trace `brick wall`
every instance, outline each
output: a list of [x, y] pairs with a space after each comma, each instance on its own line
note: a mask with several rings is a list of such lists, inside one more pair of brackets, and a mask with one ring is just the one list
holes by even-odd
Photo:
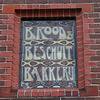
[[[100, 42], [100, 24], [99, 26], [100, 21], [99, 17], [100, 7], [100, 0], [0, 0], [0, 97], [5, 99], [6, 98], [11, 99], [9, 100], [14, 100], [18, 98], [25, 98], [22, 100], [34, 98], [33, 99], [33, 100], [37, 98], [41, 100], [41, 97], [44, 100], [51, 100], [55, 99], [60, 100], [99, 100], [100, 94]], [[29, 89], [27, 90], [23, 89], [19, 89], [19, 76], [20, 44], [20, 38], [21, 22], [21, 18], [36, 18], [49, 17], [53, 18], [60, 17], [76, 17], [77, 39], [77, 52], [78, 77], [78, 88], [76, 89]]]

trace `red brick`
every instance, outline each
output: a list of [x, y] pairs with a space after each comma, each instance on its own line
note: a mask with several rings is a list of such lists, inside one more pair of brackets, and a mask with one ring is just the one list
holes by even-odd
[[15, 9], [20, 9], [20, 5], [4, 5], [3, 8], [3, 13], [6, 14], [13, 14], [15, 11]]
[[21, 23], [21, 18], [16, 16], [14, 17], [16, 18], [14, 18], [17, 23], [18, 21], [21, 25], [20, 21]]
[[[15, 21], [14, 25], [17, 27], [21, 27], [21, 24], [16, 21]], [[30, 11], [29, 9], [28, 13]]]
[[90, 73], [90, 68], [84, 68], [85, 72], [86, 73]]
[[81, 64], [85, 61], [84, 60], [83, 58], [79, 59], [78, 59], [77, 63], [80, 64]]
[[0, 74], [5, 74], [5, 69], [0, 69]]
[[8, 19], [9, 18], [10, 19], [14, 19], [14, 15], [9, 15]]
[[65, 1], [67, 0], [59, 0], [61, 1], [57, 0], [49, 0], [48, 4], [49, 3], [55, 3], [53, 4], [62, 3], [66, 3], [64, 4], [69, 3], [70, 3], [70, 0]]
[[0, 62], [5, 62], [6, 61], [5, 58], [0, 58]]
[[96, 40], [96, 44], [100, 44], [100, 40]]
[[92, 78], [96, 78], [96, 74], [85, 74], [85, 78], [89, 78], [87, 79]]
[[100, 23], [100, 19], [99, 18], [95, 18], [94, 21], [96, 23]]
[[90, 57], [88, 56], [84, 56], [84, 61], [90, 61]]
[[14, 31], [14, 27], [16, 26], [12, 25], [8, 25], [8, 29], [13, 29]]
[[100, 66], [100, 62], [97, 62], [97, 66]]
[[[19, 77], [19, 69], [17, 72], [17, 70], [13, 68], [12, 73], [13, 76], [18, 77]], [[15, 66], [18, 67], [20, 66]], [[13, 67], [14, 67], [14, 66], [13, 65]]]
[[25, 2], [25, 0], [20, 0], [20, 2], [19, 2], [16, 0], [4, 0], [4, 4], [24, 4]]
[[5, 81], [5, 86], [11, 86], [11, 81]]
[[100, 84], [100, 79], [92, 79], [92, 84]]
[[83, 39], [83, 37], [81, 36], [77, 38], [77, 43], [80, 42], [82, 43]]
[[[83, 19], [83, 23], [90, 23], [94, 23], [94, 19], [90, 18], [88, 19]], [[89, 24], [91, 25], [93, 24]]]
[[19, 82], [19, 78], [12, 75], [12, 81], [18, 83]]
[[8, 15], [0, 15], [0, 19], [8, 19]]
[[89, 28], [100, 28], [100, 24], [89, 24]]
[[14, 65], [13, 63], [13, 69], [14, 69], [12, 73], [12, 74], [16, 76], [16, 73], [13, 74], [14, 70], [17, 71], [19, 71], [19, 65]]
[[82, 76], [78, 76], [78, 81], [80, 82], [84, 81], [85, 77], [84, 79], [84, 75], [80, 75]]
[[1, 24], [0, 27], [0, 29], [7, 29], [7, 25]]
[[96, 62], [86, 62], [85, 61], [84, 66], [91, 67], [96, 67]]
[[[0, 96], [1, 98], [5, 98], [10, 97], [10, 87], [0, 87]], [[8, 98], [8, 100], [9, 100], [9, 99]]]
[[8, 40], [13, 40], [13, 35], [9, 35], [8, 38]]
[[88, 18], [88, 15], [90, 14], [83, 14], [83, 18], [86, 18], [84, 19]]
[[19, 84], [12, 81], [11, 84], [12, 84], [12, 88], [17, 89], [19, 88]]
[[19, 59], [20, 55], [15, 53], [13, 53], [13, 58], [18, 59]]
[[98, 18], [99, 16], [99, 14], [97, 13], [92, 14], [94, 13], [90, 14], [89, 13], [89, 18]]
[[0, 75], [0, 80], [10, 80], [11, 79], [11, 75]]
[[97, 78], [100, 78], [100, 74], [98, 72], [97, 74]]
[[72, 89], [73, 93], [73, 96], [78, 96], [78, 89]]
[[3, 41], [2, 40], [1, 45], [13, 45], [13, 41]]
[[83, 29], [83, 27], [81, 26], [77, 26], [77, 31], [82, 31]]
[[46, 89], [45, 92], [46, 90], [45, 95], [47, 97], [51, 97], [51, 89]]
[[13, 64], [18, 65], [19, 65], [19, 59], [14, 59], [13, 57]]
[[14, 20], [4, 20], [3, 19], [2, 24], [14, 24]]
[[48, 4], [50, 5], [45, 5], [45, 9], [52, 9], [52, 5]]
[[95, 33], [100, 33], [100, 29], [94, 29]]
[[100, 72], [100, 68], [91, 68], [91, 72]]
[[66, 96], [71, 96], [71, 89], [65, 89], [66, 91]]
[[90, 49], [95, 50], [99, 50], [100, 49], [100, 45], [90, 45]]
[[12, 30], [3, 30], [2, 33], [2, 35], [10, 35], [14, 34], [14, 31]]
[[84, 51], [84, 55], [95, 55], [95, 51]]
[[11, 74], [12, 69], [10, 68], [8, 69], [6, 69], [6, 74]]
[[88, 83], [88, 85], [92, 83], [91, 82], [90, 80], [85, 80], [85, 84], [87, 85]]
[[95, 12], [100, 12], [100, 9], [99, 8], [95, 8], [94, 11]]
[[85, 39], [89, 39], [89, 34], [83, 34], [83, 38]]
[[89, 50], [89, 45], [84, 45], [84, 50]]
[[17, 48], [13, 47], [13, 52], [19, 54], [20, 52], [21, 51]]
[[77, 54], [78, 58], [83, 58], [84, 53], [82, 52]]
[[19, 27], [15, 27], [14, 31], [15, 29], [15, 32], [19, 32], [20, 34], [20, 28]]
[[20, 43], [12, 42], [15, 44], [13, 44], [15, 48], [20, 48]]
[[38, 95], [38, 89], [32, 89], [32, 97], [37, 97]]
[[84, 51], [84, 47], [83, 46], [79, 48], [77, 46], [77, 53], [80, 53]]
[[12, 51], [13, 50], [13, 46], [8, 46], [7, 49], [8, 51]]
[[70, 4], [70, 8], [76, 8], [76, 4]]
[[52, 89], [52, 96], [58, 96], [58, 89]]
[[6, 51], [6, 47], [0, 47], [0, 51]]
[[82, 70], [84, 67], [84, 66], [85, 65], [81, 64], [79, 65], [78, 66], [78, 71]]
[[65, 90], [63, 89], [59, 89], [59, 96], [65, 96]]
[[91, 59], [89, 60], [94, 61], [100, 61], [100, 56], [93, 56], [89, 58]]
[[[85, 89], [80, 89], [80, 96], [98, 96], [98, 86], [86, 86]], [[86, 92], [85, 93], [85, 91], [86, 91]]]
[[100, 55], [100, 51], [96, 51], [96, 55]]
[[38, 96], [43, 97], [44, 95], [45, 89], [39, 89], [39, 91]]
[[83, 24], [83, 29], [88, 29], [88, 24]]
[[34, 3], [33, 2], [33, 1], [29, 0], [26, 0], [26, 4], [41, 4], [46, 4], [48, 2], [45, 0], [34, 0], [34, 1]]
[[29, 89], [26, 89], [25, 92], [25, 97], [31, 97], [31, 91], [33, 90]]
[[12, 56], [12, 52], [1, 52], [1, 56], [3, 57], [7, 56], [6, 57]]
[[27, 9], [27, 5], [21, 5], [20, 8], [23, 9]]
[[12, 67], [12, 63], [0, 63], [0, 68], [8, 68]]
[[80, 3], [92, 3], [92, 1], [90, 0], [71, 0], [71, 3], [77, 3], [75, 2]]
[[0, 36], [0, 40], [6, 40], [6, 36]]
[[[24, 89], [19, 89], [18, 96], [19, 97], [24, 97], [24, 93]], [[19, 91], [22, 90], [23, 90], [23, 91]]]
[[100, 35], [98, 34], [90, 34], [90, 38], [93, 39], [99, 39], [100, 37]]
[[78, 76], [85, 74], [84, 73], [84, 69], [79, 68], [81, 69], [80, 71], [78, 67]]
[[83, 33], [94, 33], [94, 29], [85, 29], [84, 28]]
[[85, 12], [92, 12], [93, 10], [93, 5], [91, 4], [78, 4], [77, 3], [76, 8], [82, 8], [82, 11]]
[[78, 82], [78, 87], [81, 88], [85, 86], [85, 82], [83, 81], [79, 83]]
[[2, 86], [6, 83], [4, 81], [0, 81], [0, 86]]
[[83, 24], [82, 20], [78, 21], [77, 20], [76, 25], [79, 26]]
[[32, 9], [32, 5], [27, 5], [27, 9]]

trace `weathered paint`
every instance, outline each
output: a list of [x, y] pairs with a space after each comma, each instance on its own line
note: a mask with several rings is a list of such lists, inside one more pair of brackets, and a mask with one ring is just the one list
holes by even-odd
[[25, 89], [32, 88], [73, 88], [77, 87], [77, 74], [76, 69], [77, 71], [76, 60], [76, 53], [75, 29], [75, 20], [61, 20], [53, 21], [49, 20], [45, 21], [37, 21], [33, 20], [35, 21], [22, 21], [22, 39], [21, 44], [22, 42], [21, 49], [21, 55], [20, 78], [20, 88], [27, 88]]

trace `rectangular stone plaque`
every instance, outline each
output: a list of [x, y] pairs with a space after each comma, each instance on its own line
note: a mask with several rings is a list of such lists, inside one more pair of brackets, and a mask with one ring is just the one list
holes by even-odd
[[22, 21], [21, 46], [21, 52], [20, 71], [20, 88], [24, 89], [41, 88], [76, 88], [77, 86], [77, 67], [76, 58], [77, 60], [76, 53], [76, 33], [75, 26], [76, 28], [75, 20], [41, 20], [43, 21], [37, 20], [33, 20], [31, 21]]

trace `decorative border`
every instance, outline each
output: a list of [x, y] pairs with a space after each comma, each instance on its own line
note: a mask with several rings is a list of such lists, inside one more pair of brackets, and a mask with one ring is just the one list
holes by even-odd
[[[13, 41], [12, 46], [13, 44], [12, 64], [13, 62], [12, 66], [11, 85], [12, 89], [10, 90], [14, 93], [17, 89], [17, 94], [16, 92], [14, 96], [16, 97], [16, 95], [19, 97], [26, 97], [51, 96], [88, 96], [92, 95], [93, 96], [97, 96], [98, 94], [98, 90], [97, 86], [86, 86], [90, 84], [90, 82], [85, 78], [85, 74], [87, 70], [85, 62], [88, 59], [85, 59], [84, 49], [89, 49], [89, 48], [84, 46], [84, 45], [86, 42], [84, 40], [84, 34], [87, 30], [88, 33], [89, 31], [87, 24], [84, 24], [88, 21], [84, 19], [85, 14], [84, 13], [93, 11], [93, 5], [91, 4], [54, 4], [56, 5], [50, 4], [52, 5], [4, 5], [3, 8], [3, 14], [11, 14], [8, 21], [4, 21], [4, 23], [9, 23], [12, 30], [6, 30], [2, 31], [2, 34], [8, 35], [12, 35], [13, 37]], [[20, 49], [20, 41], [21, 23], [21, 18], [43, 18], [51, 18], [64, 17], [62, 18], [71, 17], [76, 17], [76, 21], [77, 37], [77, 60], [78, 78], [78, 88], [72, 89], [19, 89], [19, 75]], [[89, 91], [91, 91], [94, 87], [95, 91], [96, 94], [92, 93], [90, 95]], [[90, 30], [93, 32], [94, 34], [94, 30]], [[94, 20], [93, 21], [94, 23]]]

